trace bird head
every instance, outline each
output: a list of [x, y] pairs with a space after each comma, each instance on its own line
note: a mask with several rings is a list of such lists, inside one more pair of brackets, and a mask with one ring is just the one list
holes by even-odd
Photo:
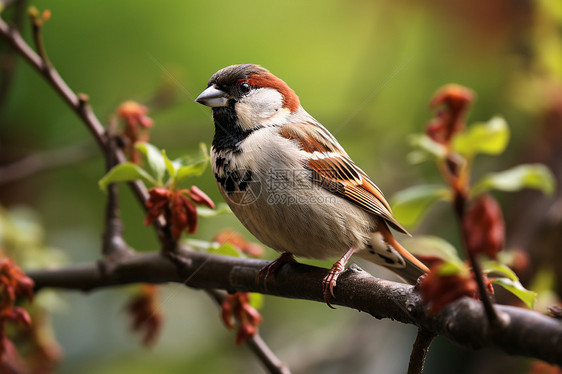
[[205, 90], [197, 97], [196, 102], [213, 108], [213, 115], [216, 122], [220, 122], [222, 126], [238, 126], [241, 130], [246, 131], [267, 126], [280, 125], [289, 116], [294, 114], [299, 110], [300, 106], [298, 97], [292, 89], [283, 81], [272, 74], [266, 69], [258, 65], [250, 64], [228, 66], [218, 71], [211, 77]]

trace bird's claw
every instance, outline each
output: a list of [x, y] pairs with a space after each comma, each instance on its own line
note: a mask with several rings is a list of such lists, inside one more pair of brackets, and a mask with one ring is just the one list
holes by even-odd
[[333, 296], [334, 300], [337, 297], [335, 297], [333, 289], [336, 285], [337, 279], [340, 275], [332, 268], [323, 280], [322, 282], [323, 288], [323, 292], [324, 300], [330, 308], [335, 309], [331, 304], [330, 301]]
[[335, 309], [331, 304], [329, 300], [333, 297], [335, 300], [334, 287], [336, 286], [337, 280], [344, 270], [345, 269], [345, 265], [354, 252], [354, 248], [350, 248], [339, 260], [335, 262], [331, 268], [328, 273], [323, 279], [322, 283], [323, 287], [323, 292], [324, 300], [330, 308]]
[[265, 275], [264, 281], [266, 285], [269, 277], [273, 274], [283, 265], [290, 262], [296, 262], [294, 257], [291, 253], [283, 252], [280, 257], [266, 265], [257, 273], [256, 278], [256, 283], [260, 284], [259, 283], [261, 278]]

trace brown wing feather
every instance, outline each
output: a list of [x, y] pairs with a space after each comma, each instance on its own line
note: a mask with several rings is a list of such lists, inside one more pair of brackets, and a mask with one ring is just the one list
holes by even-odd
[[391, 209], [382, 192], [360, 168], [356, 166], [334, 137], [323, 127], [317, 123], [299, 123], [284, 125], [280, 130], [281, 136], [296, 142], [302, 150], [310, 153], [311, 157], [306, 166], [313, 171], [313, 181], [331, 192], [348, 200], [367, 211], [383, 218], [394, 228], [403, 233], [409, 234], [396, 220], [392, 215]]

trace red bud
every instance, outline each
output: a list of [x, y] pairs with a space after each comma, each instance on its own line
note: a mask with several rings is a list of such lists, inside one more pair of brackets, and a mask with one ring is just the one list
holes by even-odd
[[146, 346], [150, 346], [155, 343], [158, 336], [161, 330], [163, 319], [162, 313], [158, 303], [158, 288], [154, 285], [147, 284], [142, 286], [138, 293], [132, 297], [130, 301], [126, 305], [127, 312], [132, 321], [131, 328], [133, 331], [142, 333], [142, 343]]
[[474, 98], [474, 93], [466, 87], [454, 84], [450, 84], [443, 87], [435, 94], [430, 103], [430, 108], [434, 109], [443, 105], [443, 109], [438, 111], [435, 118], [430, 121], [426, 129], [426, 134], [435, 141], [444, 144], [449, 144], [454, 134], [460, 131], [464, 128], [464, 117]]
[[228, 328], [234, 328], [234, 320], [238, 322], [238, 327], [235, 342], [236, 345], [241, 344], [253, 336], [257, 331], [257, 326], [262, 322], [262, 318], [259, 312], [249, 304], [249, 293], [245, 292], [239, 292], [227, 295], [223, 301], [221, 307], [221, 317], [223, 321]]
[[463, 225], [467, 242], [467, 248], [469, 252], [476, 255], [485, 253], [491, 258], [495, 259], [498, 252], [502, 250], [504, 244], [505, 234], [505, 226], [502, 212], [500, 207], [494, 198], [489, 195], [485, 195], [478, 198], [463, 219]]
[[437, 263], [432, 266], [429, 273], [421, 278], [420, 285], [420, 292], [424, 301], [430, 305], [430, 312], [433, 314], [437, 313], [448, 304], [455, 300], [464, 296], [475, 297], [477, 290], [477, 285], [474, 279], [469, 273], [465, 274], [460, 273], [449, 275], [440, 275], [440, 269], [443, 263]]
[[213, 201], [201, 190], [196, 186], [194, 185], [190, 188], [189, 193], [189, 195], [192, 200], [196, 203], [198, 204], [205, 205], [211, 209], [215, 209], [215, 205]]
[[123, 133], [124, 137], [128, 140], [126, 149], [129, 154], [130, 159], [133, 163], [140, 164], [140, 153], [135, 149], [134, 145], [139, 142], [143, 143], [149, 141], [149, 134], [148, 130], [154, 125], [153, 120], [147, 116], [148, 108], [133, 101], [127, 101], [122, 103], [117, 110], [117, 115], [124, 121], [125, 125]]

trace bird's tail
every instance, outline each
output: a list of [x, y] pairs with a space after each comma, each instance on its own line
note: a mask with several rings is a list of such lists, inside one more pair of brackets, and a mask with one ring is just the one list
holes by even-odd
[[396, 241], [388, 229], [385, 224], [383, 231], [383, 239], [389, 244], [400, 254], [405, 262], [406, 266], [401, 268], [389, 268], [394, 272], [410, 284], [415, 284], [420, 276], [429, 272], [429, 268], [425, 265], [407, 250], [402, 245]]
[[416, 263], [409, 260], [409, 259], [405, 258], [406, 266], [403, 268], [389, 268], [396, 274], [410, 284], [416, 284], [419, 277], [425, 274], [429, 271], [427, 267], [420, 262]]
[[373, 235], [371, 244], [367, 249], [356, 252], [355, 255], [377, 264], [385, 267], [393, 272], [410, 284], [415, 284], [420, 276], [430, 271], [425, 265], [409, 252], [399, 243], [395, 240], [386, 224], [381, 222], [377, 230]]

